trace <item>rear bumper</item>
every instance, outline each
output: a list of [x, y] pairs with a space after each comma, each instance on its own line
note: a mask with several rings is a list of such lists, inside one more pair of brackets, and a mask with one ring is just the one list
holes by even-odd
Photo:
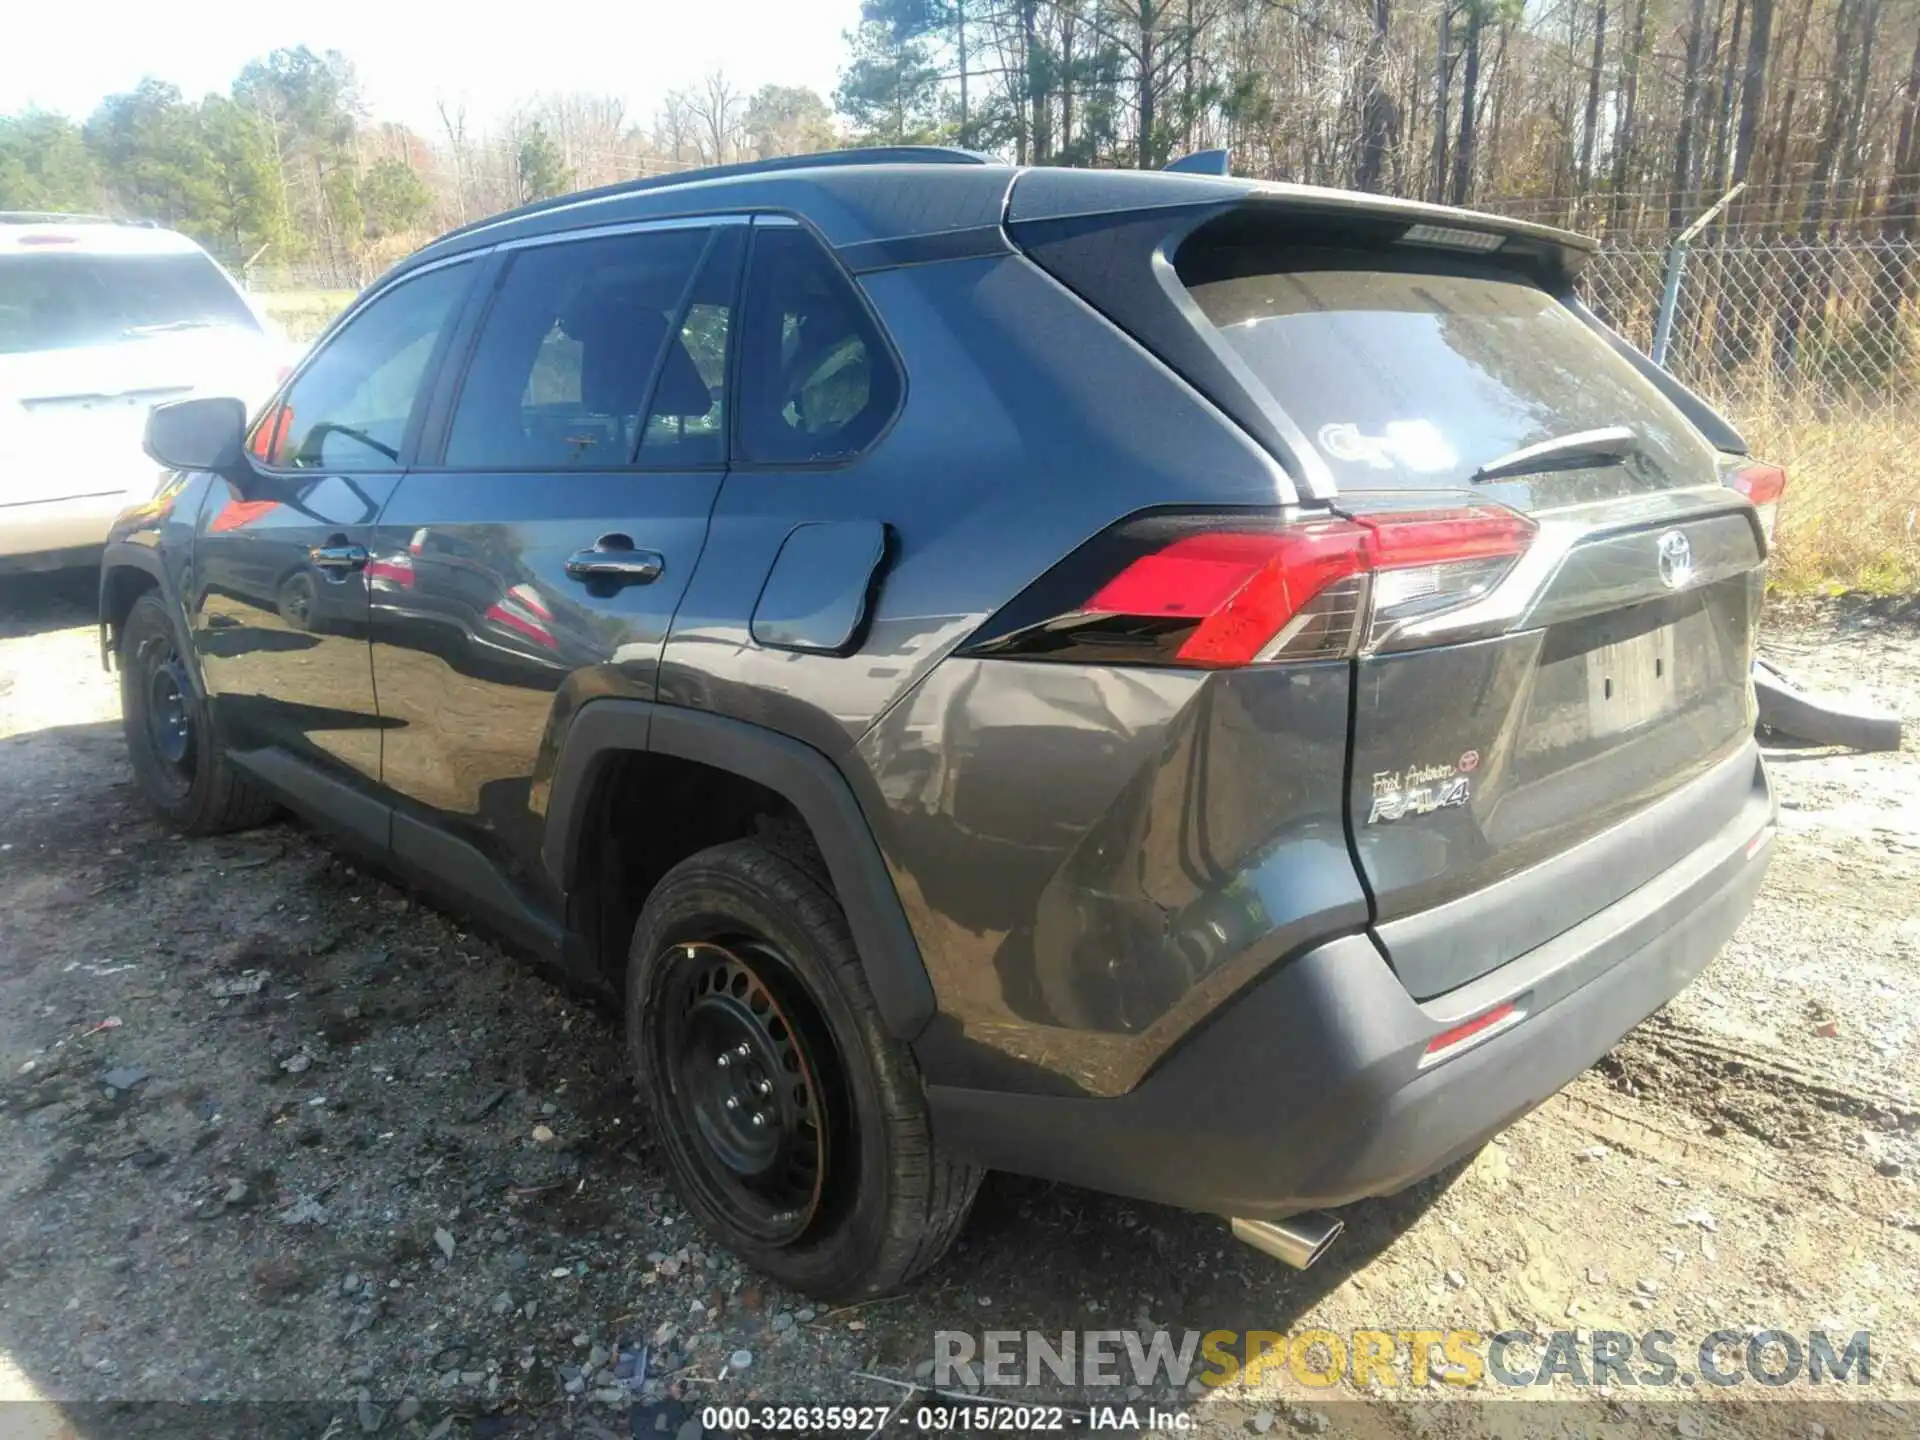
[[[1736, 816], [1680, 864], [1548, 943], [1450, 993], [1416, 1003], [1366, 936], [1348, 936], [1311, 949], [1243, 992], [1129, 1093], [1113, 1098], [1050, 1097], [930, 1086], [935, 1131], [943, 1143], [984, 1164], [1189, 1208], [1265, 1220], [1396, 1192], [1470, 1152], [1571, 1081], [1703, 970], [1745, 916], [1764, 875], [1776, 811], [1758, 751], [1748, 746], [1752, 788]], [[1428, 1042], [1459, 1023], [1510, 1000], [1526, 1018], [1437, 1064], [1420, 1065]]]

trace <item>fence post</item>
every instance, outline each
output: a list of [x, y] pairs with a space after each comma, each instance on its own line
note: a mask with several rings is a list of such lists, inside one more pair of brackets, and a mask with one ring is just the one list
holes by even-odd
[[1664, 368], [1685, 267], [1688, 243], [1685, 235], [1675, 239], [1669, 249], [1662, 293], [1656, 318], [1650, 358], [1655, 364]]
[[1743, 181], [1733, 187], [1675, 238], [1669, 251], [1664, 287], [1656, 319], [1651, 358], [1655, 364], [1664, 368], [1684, 273], [1688, 248], [1693, 240], [1747, 187]]

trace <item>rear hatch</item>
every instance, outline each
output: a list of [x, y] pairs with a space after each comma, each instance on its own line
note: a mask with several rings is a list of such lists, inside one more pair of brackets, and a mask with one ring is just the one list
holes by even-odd
[[[1457, 226], [1384, 213], [1334, 216], [1259, 202], [1143, 221], [1165, 238], [1141, 248], [1142, 217], [1104, 217], [1118, 242], [1101, 258], [1097, 223], [1052, 221], [1024, 234], [1033, 257], [1159, 352], [1251, 430], [1283, 437], [1300, 488], [1400, 549], [1371, 575], [1356, 620], [1347, 818], [1353, 855], [1372, 899], [1375, 935], [1411, 993], [1422, 999], [1450, 990], [1552, 938], [1665, 870], [1734, 818], [1754, 782], [1739, 760], [1753, 725], [1748, 675], [1766, 545], [1753, 509], [1720, 482], [1723, 459], [1667, 397], [1566, 302], [1566, 275], [1551, 252], [1463, 217]], [[1658, 806], [1659, 825], [1623, 823]], [[1429, 557], [1419, 548], [1428, 534], [1445, 540]]]

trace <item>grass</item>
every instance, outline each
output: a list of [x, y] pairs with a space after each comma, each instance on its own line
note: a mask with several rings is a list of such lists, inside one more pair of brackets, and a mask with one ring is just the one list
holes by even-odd
[[338, 314], [355, 298], [356, 292], [349, 290], [305, 290], [259, 293], [254, 297], [273, 321], [280, 326], [289, 339], [305, 342], [315, 339]]
[[1832, 403], [1818, 396], [1751, 393], [1718, 401], [1739, 427], [1756, 457], [1785, 466], [1789, 479], [1779, 514], [1771, 579], [1776, 589], [1799, 594], [1858, 591], [1879, 595], [1914, 593], [1920, 584], [1920, 400], [1900, 395]]

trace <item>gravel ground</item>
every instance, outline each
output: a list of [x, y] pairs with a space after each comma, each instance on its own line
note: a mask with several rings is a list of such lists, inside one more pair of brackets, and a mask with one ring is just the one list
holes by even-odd
[[[1463, 1165], [1402, 1197], [1357, 1207], [1330, 1257], [1297, 1275], [1232, 1242], [1219, 1221], [1010, 1177], [990, 1177], [959, 1248], [910, 1295], [833, 1312], [772, 1286], [709, 1245], [666, 1187], [651, 1137], [637, 1125], [616, 1025], [477, 933], [334, 853], [294, 822], [209, 842], [177, 839], [141, 808], [121, 752], [116, 686], [98, 666], [87, 582], [41, 577], [0, 586], [0, 1398], [62, 1401], [53, 1433], [125, 1433], [129, 1415], [89, 1401], [302, 1402], [256, 1433], [553, 1433], [694, 1436], [705, 1403], [908, 1400], [938, 1330], [1105, 1328], [1672, 1330], [1682, 1343], [1719, 1327], [1872, 1332], [1872, 1381], [1823, 1433], [1920, 1428], [1920, 1105], [1913, 1092], [1920, 1006], [1920, 612], [1864, 608], [1776, 612], [1767, 647], [1782, 664], [1864, 689], [1908, 718], [1907, 749], [1880, 757], [1774, 747], [1784, 829], [1760, 904], [1708, 975], [1565, 1092]], [[1273, 1371], [1257, 1385], [1130, 1395], [1181, 1412], [1203, 1431], [1309, 1430], [1421, 1436], [1481, 1433], [1506, 1413], [1542, 1434], [1580, 1412], [1473, 1403], [1442, 1385], [1312, 1391]], [[1678, 1406], [1611, 1391], [1608, 1434], [1818, 1434], [1805, 1407]], [[1753, 1400], [1752, 1385], [1706, 1398]]]

